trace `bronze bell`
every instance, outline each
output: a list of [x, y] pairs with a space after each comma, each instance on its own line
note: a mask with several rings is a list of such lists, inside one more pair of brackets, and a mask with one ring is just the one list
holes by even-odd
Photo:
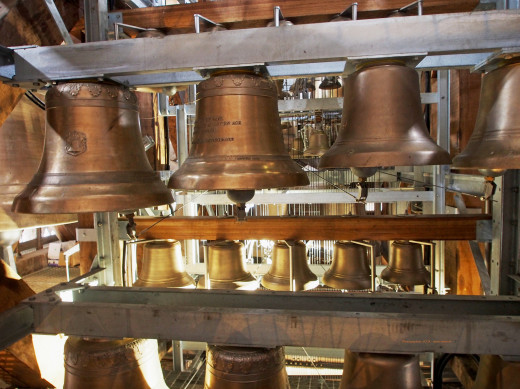
[[222, 72], [214, 73], [209, 79], [199, 83], [197, 95], [196, 120], [190, 154], [182, 166], [171, 176], [168, 186], [172, 188], [203, 190], [248, 190], [308, 185], [309, 181], [306, 174], [288, 155], [282, 140], [280, 120], [278, 115], [277, 92], [274, 83], [261, 76], [245, 71]]
[[465, 149], [452, 160], [455, 168], [501, 169], [520, 169], [520, 139], [518, 135], [520, 126], [520, 96], [518, 92], [520, 88], [520, 61], [500, 67], [485, 74], [483, 78], [480, 95], [480, 100], [476, 123], [473, 133]]
[[439, 147], [428, 134], [422, 113], [419, 89], [419, 79], [416, 71], [398, 62], [386, 62], [363, 66], [344, 80], [344, 100], [341, 131], [332, 147], [321, 157], [319, 169], [361, 167], [430, 165], [437, 164], [450, 164], [450, 157], [448, 152]]
[[322, 280], [324, 285], [337, 289], [356, 290], [369, 289], [371, 286], [371, 275], [366, 247], [347, 241], [339, 241], [334, 244], [333, 260], [331, 266], [325, 273]]
[[157, 339], [89, 340], [76, 337], [69, 337], [65, 344], [65, 378], [64, 389], [125, 389], [129, 388], [136, 389], [167, 389], [163, 376], [159, 359]]
[[[261, 283], [265, 288], [278, 291], [290, 291], [290, 250], [288, 245], [282, 241], [278, 241], [273, 245], [272, 259], [272, 263], [268, 271], [262, 278]], [[301, 241], [296, 241], [293, 250], [293, 291], [297, 291], [313, 289], [319, 285], [317, 275], [313, 274], [309, 267], [306, 252], [306, 245]]]
[[404, 354], [357, 353], [345, 350], [344, 366], [343, 373], [340, 385], [340, 389], [378, 389], [382, 388], [395, 389], [422, 389], [419, 360], [416, 355]]
[[181, 245], [179, 241], [168, 239], [170, 240], [157, 241], [146, 243], [143, 249], [143, 263], [138, 279], [132, 286], [147, 287], [187, 288], [195, 288], [195, 283], [192, 277], [186, 273], [181, 250]]
[[313, 132], [309, 137], [309, 146], [304, 152], [304, 157], [321, 157], [329, 148], [328, 136], [322, 130], [318, 130]]
[[476, 379], [472, 389], [487, 389], [491, 388], [496, 389], [504, 389], [517, 388], [520, 382], [520, 361], [505, 361], [501, 356], [495, 355], [481, 355]]
[[152, 170], [145, 153], [141, 137], [137, 101], [137, 96], [126, 87], [105, 82], [69, 82], [56, 85], [46, 93], [46, 131], [44, 153], [38, 171], [28, 185], [14, 200], [13, 207], [14, 212], [33, 213], [97, 212], [139, 208], [174, 202], [171, 193], [161, 181], [157, 173]]
[[383, 270], [380, 276], [382, 279], [391, 283], [405, 285], [426, 285], [430, 283], [430, 273], [424, 266], [422, 255], [422, 248], [420, 244], [414, 243], [407, 241], [394, 241], [391, 246], [390, 251], [390, 257], [388, 266]]
[[208, 345], [206, 353], [206, 368], [204, 389], [289, 389], [288, 377], [285, 368], [285, 360], [283, 347], [267, 348], [258, 348], [236, 347]]
[[[244, 246], [241, 242], [226, 240], [215, 241], [210, 243], [208, 249], [208, 262], [207, 264], [210, 282], [210, 289], [231, 289], [254, 290], [258, 288], [258, 280], [245, 269], [245, 251]], [[200, 277], [198, 283], [197, 288], [206, 288], [205, 277]]]
[[44, 142], [44, 111], [37, 107], [26, 97], [22, 98], [0, 128], [0, 231], [39, 227], [49, 225], [54, 225], [74, 222], [78, 216], [69, 214], [31, 215], [13, 213], [11, 210], [13, 199], [29, 182], [37, 170], [42, 155]]

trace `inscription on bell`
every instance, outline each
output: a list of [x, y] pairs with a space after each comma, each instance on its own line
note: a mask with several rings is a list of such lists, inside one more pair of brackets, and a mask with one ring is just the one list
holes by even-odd
[[212, 143], [229, 142], [233, 142], [236, 138], [230, 136], [217, 136], [217, 134], [222, 135], [223, 127], [238, 126], [242, 125], [242, 120], [227, 120], [220, 116], [207, 116], [196, 120], [195, 126], [201, 136], [195, 136], [192, 142], [194, 144]]

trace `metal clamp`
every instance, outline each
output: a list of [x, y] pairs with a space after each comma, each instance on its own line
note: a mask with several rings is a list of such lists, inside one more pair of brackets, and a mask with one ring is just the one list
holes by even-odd
[[194, 14], [194, 21], [195, 31], [197, 34], [200, 33], [200, 29], [201, 19], [204, 23], [212, 25], [216, 27], [223, 27], [222, 25], [211, 20], [199, 14]]
[[350, 6], [340, 13], [339, 14], [338, 16], [342, 17], [349, 18], [353, 21], [357, 20], [358, 14], [358, 4], [356, 1], [354, 4], [353, 2]]
[[398, 12], [406, 13], [407, 12], [412, 9], [417, 8], [418, 14], [418, 16], [422, 16], [423, 14], [423, 4], [422, 0], [418, 0], [405, 6], [399, 9]]

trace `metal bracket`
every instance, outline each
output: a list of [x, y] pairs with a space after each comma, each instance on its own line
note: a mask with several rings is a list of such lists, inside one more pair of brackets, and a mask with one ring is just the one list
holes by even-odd
[[476, 222], [476, 240], [482, 242], [491, 242], [492, 240], [492, 227], [493, 223], [492, 220], [480, 220]]
[[418, 14], [418, 16], [422, 16], [423, 14], [423, 4], [422, 0], [418, 0], [405, 6], [399, 9], [398, 12], [406, 13], [407, 12], [412, 9], [417, 8]]
[[95, 229], [93, 228], [76, 228], [76, 241], [81, 242], [96, 242], [97, 240], [97, 234]]
[[357, 70], [358, 66], [366, 62], [390, 60], [396, 60], [402, 62], [407, 66], [413, 69], [429, 54], [426, 53], [415, 53], [411, 54], [398, 55], [386, 56], [371, 56], [353, 57], [349, 57], [346, 62], [343, 77], [345, 77], [353, 73]]
[[200, 30], [201, 20], [206, 24], [213, 25], [211, 26], [218, 27], [222, 27], [224, 26], [211, 20], [199, 14], [194, 14], [194, 21], [195, 31], [197, 34], [201, 32]]
[[512, 47], [508, 48], [502, 49], [490, 55], [472, 68], [472, 72], [488, 72], [495, 69], [512, 60], [520, 60], [520, 47]]
[[14, 54], [14, 50], [0, 45], [0, 80], [12, 80], [15, 74]]
[[118, 39], [118, 36], [116, 24], [123, 23], [123, 16], [121, 12], [110, 12], [112, 13], [108, 13], [108, 28], [109, 34], [110, 36], [113, 32], [114, 33], [114, 37], [110, 37], [108, 38], [113, 38], [114, 40]]
[[349, 18], [353, 21], [357, 20], [358, 4], [356, 1], [355, 3], [353, 3], [347, 8], [338, 15], [338, 16], [342, 17]]

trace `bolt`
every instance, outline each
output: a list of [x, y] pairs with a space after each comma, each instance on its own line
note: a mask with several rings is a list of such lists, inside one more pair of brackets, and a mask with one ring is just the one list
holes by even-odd
[[104, 224], [102, 222], [98, 222], [97, 225], [99, 227], [100, 227]]

